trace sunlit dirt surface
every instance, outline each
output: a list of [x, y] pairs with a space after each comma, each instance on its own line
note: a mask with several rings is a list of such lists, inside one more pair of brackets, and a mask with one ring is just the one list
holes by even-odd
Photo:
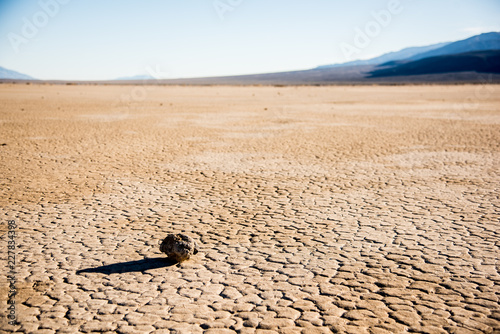
[[[19, 85], [0, 85], [0, 289], [0, 332], [51, 333], [101, 332], [137, 333], [398, 333], [407, 331], [422, 333], [491, 333], [500, 331], [500, 238], [500, 85], [291, 87]], [[169, 263], [159, 251], [159, 242], [171, 232], [184, 232], [197, 240], [201, 252], [180, 265]], [[8, 256], [15, 256], [15, 325], [8, 325], [9, 266]], [[15, 234], [8, 234], [8, 221], [16, 221]], [[15, 250], [8, 250], [9, 241], [15, 241]]]

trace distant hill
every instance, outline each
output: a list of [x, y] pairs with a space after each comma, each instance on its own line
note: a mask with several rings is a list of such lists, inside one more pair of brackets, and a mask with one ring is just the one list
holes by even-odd
[[392, 61], [403, 60], [416, 60], [430, 57], [486, 50], [500, 49], [500, 32], [491, 32], [478, 35], [461, 41], [440, 43], [427, 46], [405, 48], [399, 51], [387, 53], [378, 57], [365, 60], [359, 60], [343, 63], [318, 66], [316, 69], [323, 69], [348, 66], [371, 65], [378, 65]]
[[366, 73], [374, 69], [373, 66], [368, 65], [366, 66], [347, 66], [338, 68], [318, 69], [284, 72], [234, 76], [197, 78], [179, 79], [168, 79], [155, 81], [159, 84], [216, 85], [251, 85], [255, 84], [260, 85], [299, 85], [303, 84], [307, 85], [335, 83], [357, 83], [365, 80]]
[[432, 57], [447, 55], [464, 53], [476, 51], [493, 50], [500, 50], [500, 32], [491, 32], [482, 34], [463, 40], [451, 43], [437, 49], [415, 55], [406, 59], [410, 60], [417, 60]]
[[451, 43], [440, 43], [427, 46], [417, 47], [411, 47], [403, 49], [398, 51], [387, 53], [378, 57], [373, 58], [366, 60], [358, 60], [339, 64], [335, 64], [318, 66], [316, 69], [325, 69], [330, 68], [350, 66], [369, 65], [376, 65], [396, 60], [407, 59], [417, 55], [423, 53], [436, 49], [438, 49]]
[[125, 77], [121, 77], [114, 80], [123, 81], [129, 81], [146, 80], [155, 80], [156, 78], [150, 75], [134, 75], [136, 76]]
[[380, 65], [374, 70], [370, 72], [368, 77], [372, 78], [394, 76], [407, 76], [444, 73], [463, 72], [494, 73], [500, 73], [500, 50], [488, 50], [486, 51], [479, 51], [439, 56], [430, 57], [413, 61], [409, 60], [403, 61], [396, 61], [390, 62]]
[[25, 74], [21, 73], [11, 70], [1, 67], [0, 68], [0, 79], [22, 80], [37, 80], [32, 77]]

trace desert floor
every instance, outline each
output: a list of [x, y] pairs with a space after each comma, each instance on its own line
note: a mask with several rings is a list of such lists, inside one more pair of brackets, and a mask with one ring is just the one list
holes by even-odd
[[[432, 86], [230, 87], [25, 85], [0, 85], [0, 275], [0, 332], [51, 333], [102, 332], [135, 333], [402, 333], [488, 333], [500, 331], [500, 85]], [[179, 265], [169, 262], [159, 250], [159, 242], [171, 232], [184, 232], [199, 241], [200, 253]], [[8, 296], [14, 286], [18, 293], [13, 299], [18, 324], [8, 325]], [[9, 286], [10, 273], [8, 255], [15, 256], [13, 286]]]

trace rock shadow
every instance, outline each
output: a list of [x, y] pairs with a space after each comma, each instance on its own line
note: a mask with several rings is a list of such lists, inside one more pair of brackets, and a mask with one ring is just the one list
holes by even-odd
[[164, 257], [159, 257], [155, 258], [147, 258], [140, 260], [124, 262], [101, 266], [93, 268], [88, 268], [76, 271], [77, 274], [86, 273], [99, 273], [108, 274], [119, 273], [138, 272], [142, 272], [153, 269], [157, 269], [161, 268], [168, 267], [178, 264], [178, 262], [169, 259]]

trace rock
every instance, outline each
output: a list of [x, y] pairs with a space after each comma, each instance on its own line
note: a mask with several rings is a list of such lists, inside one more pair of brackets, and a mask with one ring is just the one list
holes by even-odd
[[166, 254], [169, 258], [178, 262], [181, 262], [189, 259], [190, 257], [198, 252], [197, 245], [193, 238], [183, 234], [169, 234], [163, 241], [160, 246], [160, 251]]

